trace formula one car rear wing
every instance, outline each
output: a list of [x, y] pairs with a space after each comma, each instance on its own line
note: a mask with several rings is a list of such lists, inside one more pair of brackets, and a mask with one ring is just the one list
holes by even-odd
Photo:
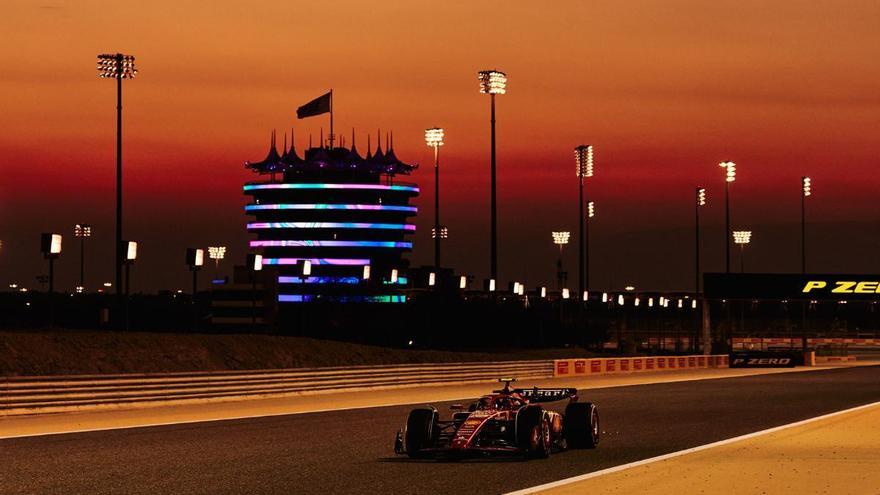
[[577, 388], [543, 388], [535, 387], [530, 389], [513, 389], [512, 392], [520, 394], [525, 399], [532, 403], [551, 402], [572, 398], [571, 399], [577, 400]]

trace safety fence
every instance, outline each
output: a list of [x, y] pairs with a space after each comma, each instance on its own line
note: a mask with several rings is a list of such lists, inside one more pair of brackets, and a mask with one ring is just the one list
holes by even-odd
[[512, 376], [521, 379], [549, 378], [553, 376], [553, 360], [440, 364], [426, 364], [300, 369], [144, 374], [51, 376], [39, 377], [0, 377], [0, 416], [5, 415], [65, 411], [88, 408], [203, 400], [214, 401], [379, 388], [416, 387], [420, 386], [494, 381], [503, 376]]

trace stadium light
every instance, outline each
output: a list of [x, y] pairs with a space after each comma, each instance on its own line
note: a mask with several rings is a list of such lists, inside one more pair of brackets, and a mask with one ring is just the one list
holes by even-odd
[[425, 139], [428, 146], [433, 148], [434, 154], [435, 190], [435, 219], [434, 226], [432, 230], [434, 241], [434, 265], [439, 270], [441, 257], [441, 241], [444, 233], [441, 228], [440, 219], [440, 187], [439, 164], [439, 149], [443, 144], [444, 132], [442, 128], [436, 128], [425, 129]]
[[53, 233], [43, 233], [41, 236], [41, 251], [45, 259], [47, 259], [49, 264], [49, 293], [50, 295], [54, 293], [54, 260], [59, 257], [62, 251], [62, 235]]
[[547, 288], [543, 286], [540, 289], [540, 297], [542, 298], [546, 298], [547, 296]]
[[752, 231], [734, 231], [733, 234], [734, 243], [740, 246], [741, 273], [744, 273], [744, 252], [745, 246], [749, 244], [751, 239]]
[[579, 216], [579, 241], [578, 246], [579, 254], [578, 258], [579, 262], [579, 271], [578, 275], [579, 291], [584, 291], [588, 285], [586, 281], [587, 261], [586, 218], [584, 215], [584, 186], [585, 178], [593, 177], [593, 147], [589, 145], [581, 145], [575, 148], [576, 170], [576, 174], [579, 184], [579, 198], [578, 202]]
[[559, 256], [557, 262], [557, 274], [558, 288], [561, 289], [565, 285], [566, 274], [563, 268], [563, 249], [568, 242], [570, 237], [570, 232], [564, 231], [553, 231], [552, 234], [553, 243], [559, 246]]
[[635, 297], [634, 300], [634, 306], [637, 307], [640, 305], [640, 299], [639, 297]]
[[463, 275], [461, 276], [460, 277], [459, 288], [462, 289], [462, 290], [467, 288], [467, 276]]
[[617, 302], [618, 305], [623, 306], [625, 303], [625, 299], [623, 295], [621, 294], [622, 295], [618, 295]]
[[208, 249], [209, 258], [215, 261], [216, 268], [219, 267], [219, 262], [225, 258], [226, 248], [225, 246], [209, 246]]
[[122, 241], [123, 208], [122, 199], [122, 80], [127, 79], [132, 79], [139, 73], [135, 65], [135, 56], [117, 53], [115, 54], [101, 54], [97, 56], [97, 71], [100, 78], [111, 78], [117, 81], [117, 106], [116, 179], [116, 218], [115, 261], [116, 289], [118, 296], [122, 288], [122, 268], [123, 264]]
[[84, 287], [84, 261], [85, 257], [84, 253], [85, 249], [85, 239], [91, 237], [91, 225], [84, 223], [77, 223], [74, 228], [74, 232], [75, 238], [80, 238], [80, 280], [79, 287]]
[[392, 269], [391, 272], [390, 282], [393, 284], [397, 284], [399, 277], [399, 273], [397, 269]]
[[730, 273], [730, 245], [729, 232], [731, 232], [730, 227], [730, 214], [729, 191], [729, 185], [736, 180], [736, 166], [734, 162], [730, 161], [726, 161], [719, 163], [719, 166], [725, 169], [726, 173], [725, 184], [725, 233], [724, 231], [725, 245], [726, 273]]
[[371, 269], [370, 265], [364, 265], [363, 270], [362, 278], [366, 281], [370, 279], [371, 273]]
[[435, 286], [436, 282], [436, 276], [435, 272], [430, 272], [429, 274], [428, 281], [428, 285], [431, 286]]
[[505, 73], [495, 70], [483, 70], [478, 73], [478, 78], [480, 82], [480, 93], [489, 94], [491, 102], [490, 113], [491, 142], [490, 159], [491, 180], [490, 195], [490, 276], [493, 280], [498, 278], [497, 267], [497, 210], [496, 193], [497, 189], [496, 172], [495, 98], [497, 94], [506, 94], [507, 77]]
[[653, 307], [654, 305], [654, 301], [653, 297], [649, 297], [648, 302], [648, 307]]
[[582, 293], [582, 301], [584, 302], [588, 302], [589, 298], [589, 292], [588, 290], [584, 290]]
[[312, 264], [310, 260], [303, 260], [302, 275], [305, 276], [310, 276], [312, 273]]
[[489, 279], [488, 284], [489, 292], [495, 292], [496, 288], [496, 281], [493, 277], [493, 279]]
[[701, 273], [700, 256], [700, 208], [706, 205], [706, 189], [703, 187], [696, 187], [696, 194], [695, 217], [695, 292], [699, 294], [700, 288], [700, 277]]
[[806, 198], [812, 195], [811, 181], [810, 177], [804, 176], [801, 179], [802, 190], [801, 199], [801, 260], [802, 274], [806, 274]]
[[570, 296], [570, 293], [568, 288], [563, 288], [562, 291], [562, 298], [567, 300]]
[[602, 299], [601, 299], [603, 303], [607, 303], [608, 301], [608, 294], [607, 292], [603, 292], [602, 295]]
[[192, 286], [192, 294], [194, 299], [197, 292], [197, 280], [198, 272], [204, 264], [204, 250], [200, 248], [187, 248], [186, 253], [186, 264], [190, 269], [193, 275]]

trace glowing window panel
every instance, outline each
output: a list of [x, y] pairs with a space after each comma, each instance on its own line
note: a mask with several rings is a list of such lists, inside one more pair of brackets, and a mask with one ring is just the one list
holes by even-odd
[[363, 184], [341, 184], [319, 183], [268, 183], [266, 184], [249, 184], [244, 186], [244, 191], [275, 189], [338, 189], [361, 190], [382, 190], [399, 191], [420, 192], [419, 186], [401, 185]]
[[361, 266], [370, 264], [370, 259], [325, 258], [263, 258], [263, 265], [296, 265], [301, 263], [304, 261], [308, 261], [313, 265], [331, 265], [354, 266]]
[[330, 296], [328, 295], [322, 296], [306, 294], [281, 294], [277, 297], [279, 302], [292, 302], [296, 303], [322, 301], [327, 302], [356, 303], [406, 303], [406, 295], [370, 295], [362, 296], [358, 295], [352, 296]]
[[282, 284], [348, 284], [352, 285], [359, 284], [361, 280], [356, 277], [333, 277], [325, 276], [321, 277], [313, 276], [309, 277], [283, 276], [278, 276], [278, 282]]
[[247, 224], [247, 228], [252, 230], [261, 229], [283, 229], [292, 228], [315, 229], [329, 228], [348, 229], [369, 229], [398, 230], [415, 231], [416, 227], [414, 224], [363, 223], [352, 222], [252, 222]]
[[336, 210], [357, 210], [380, 211], [396, 211], [416, 213], [418, 209], [414, 206], [386, 205], [374, 204], [252, 204], [244, 206], [246, 211], [271, 210], [313, 210], [317, 209]]
[[264, 247], [358, 247], [381, 248], [397, 248], [412, 249], [412, 242], [378, 241], [348, 241], [326, 240], [252, 240], [249, 244], [251, 248]]

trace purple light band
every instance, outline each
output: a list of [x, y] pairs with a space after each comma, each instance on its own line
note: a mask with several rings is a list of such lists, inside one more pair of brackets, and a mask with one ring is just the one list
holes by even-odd
[[327, 258], [263, 258], [263, 265], [296, 265], [307, 260], [313, 265], [333, 265], [358, 266], [369, 265], [371, 260], [367, 259]]
[[413, 224], [370, 223], [352, 222], [252, 222], [247, 224], [247, 229], [253, 230], [260, 229], [293, 229], [297, 228], [306, 229], [321, 229], [326, 228], [330, 229], [334, 228], [341, 229], [367, 229], [390, 230], [398, 230], [415, 231], [417, 227]]
[[253, 240], [249, 242], [251, 248], [266, 247], [354, 247], [377, 248], [393, 248], [412, 249], [412, 242], [378, 241], [349, 241], [327, 240]]

